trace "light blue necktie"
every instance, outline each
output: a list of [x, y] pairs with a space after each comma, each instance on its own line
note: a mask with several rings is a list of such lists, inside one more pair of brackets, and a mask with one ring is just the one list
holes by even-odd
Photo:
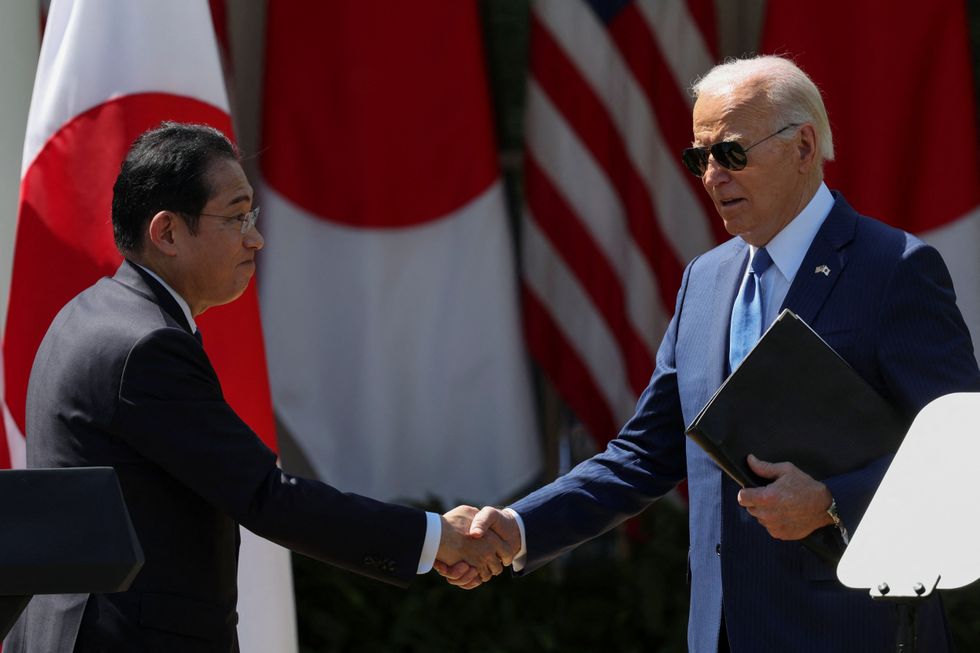
[[730, 330], [729, 371], [733, 371], [757, 342], [762, 334], [763, 328], [763, 308], [761, 278], [773, 261], [765, 248], [759, 248], [750, 262], [749, 270], [734, 304], [731, 319]]

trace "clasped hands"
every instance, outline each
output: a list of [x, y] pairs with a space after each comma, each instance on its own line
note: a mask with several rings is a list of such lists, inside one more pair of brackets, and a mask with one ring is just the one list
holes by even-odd
[[[443, 515], [443, 533], [434, 567], [449, 583], [464, 589], [472, 589], [491, 579], [512, 563], [521, 548], [520, 528], [512, 514], [490, 506], [479, 510], [471, 506], [460, 506]], [[747, 462], [754, 473], [773, 482], [763, 487], [741, 489], [738, 495], [738, 503], [757, 519], [773, 538], [783, 540], [800, 540], [820, 527], [833, 523], [827, 512], [833, 497], [827, 487], [788, 462], [776, 463], [767, 462], [750, 455]]]
[[492, 507], [486, 507], [481, 510], [465, 505], [453, 509], [442, 516], [442, 536], [436, 558], [435, 569], [451, 584], [464, 589], [473, 589], [497, 575], [507, 566], [511, 565], [521, 546], [520, 530], [515, 519], [511, 515]]

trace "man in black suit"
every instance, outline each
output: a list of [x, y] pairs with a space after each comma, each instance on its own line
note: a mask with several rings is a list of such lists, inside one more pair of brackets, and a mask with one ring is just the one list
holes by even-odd
[[451, 564], [466, 560], [477, 565], [484, 581], [510, 561], [497, 542], [486, 545], [465, 535], [475, 508], [456, 509], [443, 517], [338, 491], [323, 483], [291, 476], [278, 469], [275, 456], [226, 403], [193, 320], [210, 307], [231, 302], [243, 293], [255, 271], [255, 254], [264, 243], [255, 226], [258, 209], [234, 147], [220, 132], [205, 126], [167, 123], [140, 136], [128, 153], [114, 187], [112, 218], [116, 244], [125, 259], [113, 278], [104, 278], [69, 302], [55, 318], [37, 353], [27, 392], [28, 467], [114, 466], [147, 562], [125, 593], [36, 596], [9, 636], [4, 653], [51, 653], [55, 651], [128, 651], [237, 652], [237, 569], [239, 525], [295, 551], [377, 579], [401, 585], [431, 568], [434, 557]]

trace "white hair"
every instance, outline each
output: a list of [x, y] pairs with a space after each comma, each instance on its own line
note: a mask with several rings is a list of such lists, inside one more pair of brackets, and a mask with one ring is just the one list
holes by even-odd
[[813, 125], [819, 144], [819, 154], [821, 161], [832, 161], [834, 157], [833, 139], [827, 113], [819, 90], [810, 78], [792, 61], [781, 56], [764, 55], [749, 58], [731, 59], [716, 66], [693, 84], [691, 90], [695, 100], [702, 95], [724, 95], [755, 86], [756, 92], [764, 94], [772, 109], [773, 130], [791, 124], [809, 123]]

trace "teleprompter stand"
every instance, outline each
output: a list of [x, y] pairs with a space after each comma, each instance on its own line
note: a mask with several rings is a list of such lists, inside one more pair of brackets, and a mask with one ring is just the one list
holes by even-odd
[[115, 471], [109, 467], [0, 471], [0, 522], [3, 526], [4, 537], [0, 539], [0, 641], [6, 636], [34, 594], [91, 593], [108, 593], [127, 590], [144, 562], [143, 553], [130, 521]]
[[870, 588], [871, 599], [895, 602], [899, 615], [896, 650], [905, 653], [915, 650], [915, 613], [917, 606], [937, 589], [950, 589], [964, 586], [980, 578], [980, 558], [976, 554], [976, 545], [980, 538], [980, 520], [973, 519], [980, 496], [980, 393], [956, 393], [939, 398], [927, 405], [916, 418], [879, 487], [837, 568], [838, 577], [844, 585], [854, 588]]

